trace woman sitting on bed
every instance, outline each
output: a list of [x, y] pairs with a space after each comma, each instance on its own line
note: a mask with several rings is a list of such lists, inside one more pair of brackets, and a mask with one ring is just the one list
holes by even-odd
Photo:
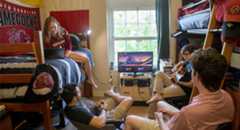
[[65, 29], [61, 27], [60, 23], [53, 17], [49, 16], [45, 21], [43, 33], [44, 43], [44, 47], [47, 48], [64, 48], [65, 50], [65, 56], [71, 58], [77, 62], [83, 63], [84, 64], [84, 68], [88, 77], [88, 81], [92, 84], [92, 86], [96, 88], [98, 87], [94, 80], [93, 76], [92, 67], [87, 56], [81, 53], [75, 51], [71, 51], [72, 49], [72, 45], [69, 34], [68, 33]]
[[93, 55], [92, 51], [87, 48], [87, 35], [82, 33], [77, 33], [79, 34], [72, 33], [74, 34], [70, 34], [70, 36], [72, 44], [72, 50], [82, 54], [83, 55], [85, 55], [88, 59], [90, 63], [92, 66], [92, 67], [94, 66]]

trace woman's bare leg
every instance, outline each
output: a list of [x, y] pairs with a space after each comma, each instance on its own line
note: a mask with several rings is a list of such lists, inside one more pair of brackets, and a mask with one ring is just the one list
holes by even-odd
[[90, 63], [88, 58], [84, 55], [80, 53], [75, 52], [71, 52], [70, 57], [71, 58], [77, 62], [83, 63], [84, 67], [84, 69], [88, 77], [88, 79], [91, 85], [96, 88], [98, 87], [94, 80], [93, 76], [93, 72], [92, 67]]
[[124, 100], [132, 100], [132, 98], [127, 96], [120, 95], [120, 94], [113, 91], [113, 89], [111, 89], [104, 94], [114, 99], [117, 103], [118, 104], [122, 102]]
[[88, 78], [88, 80], [90, 83], [94, 88], [98, 88], [98, 87], [95, 81], [94, 82], [93, 73], [92, 67], [89, 61], [87, 59], [84, 64], [84, 68], [87, 74]]

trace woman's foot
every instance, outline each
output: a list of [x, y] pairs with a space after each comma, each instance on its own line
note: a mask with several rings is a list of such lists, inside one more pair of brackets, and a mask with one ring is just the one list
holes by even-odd
[[107, 96], [111, 97], [115, 94], [113, 86], [112, 88], [104, 93], [105, 96]]
[[157, 94], [154, 95], [145, 103], [150, 104], [154, 102], [157, 102], [161, 100], [162, 100], [162, 96], [161, 96]]
[[89, 80], [87, 81], [90, 85], [91, 84], [92, 87], [97, 88], [98, 88], [98, 86], [95, 82], [94, 80]]

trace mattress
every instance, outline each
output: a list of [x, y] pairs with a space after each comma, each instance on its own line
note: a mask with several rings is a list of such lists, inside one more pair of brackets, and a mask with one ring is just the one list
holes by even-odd
[[183, 7], [178, 10], [179, 16], [180, 17], [187, 15], [192, 14], [196, 12], [204, 10], [209, 8], [209, 1], [207, 0], [197, 0], [190, 2], [190, 3]]
[[186, 15], [181, 18], [178, 22], [179, 22], [179, 25], [180, 29], [185, 31], [191, 29], [203, 29], [208, 27], [208, 25], [210, 17], [210, 9], [208, 9], [194, 13], [190, 15]]

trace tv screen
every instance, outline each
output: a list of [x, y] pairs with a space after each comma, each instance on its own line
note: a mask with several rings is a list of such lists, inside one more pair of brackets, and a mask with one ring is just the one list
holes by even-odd
[[118, 71], [121, 72], [152, 72], [153, 60], [153, 53], [151, 52], [119, 52], [118, 55]]

